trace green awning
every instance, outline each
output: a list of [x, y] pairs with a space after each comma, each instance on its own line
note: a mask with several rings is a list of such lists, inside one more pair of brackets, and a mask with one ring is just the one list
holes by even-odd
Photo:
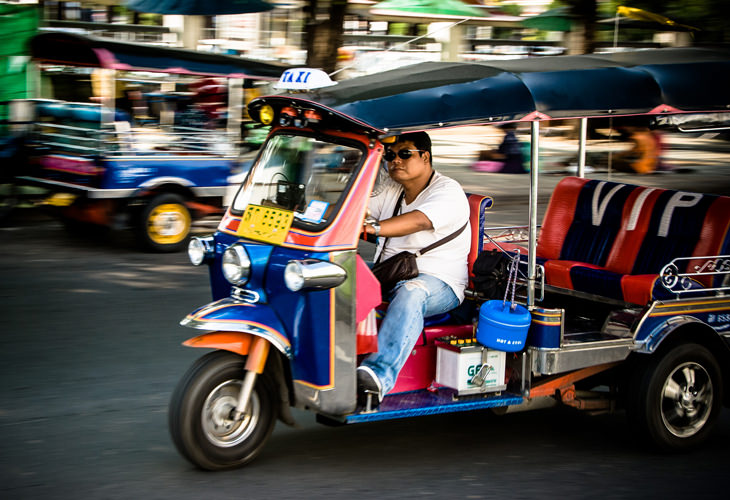
[[559, 31], [566, 32], [571, 31], [575, 16], [571, 14], [568, 7], [560, 7], [548, 10], [538, 15], [524, 19], [521, 24], [526, 27], [546, 31]]
[[421, 15], [425, 18], [442, 17], [448, 17], [452, 16], [461, 18], [480, 17], [484, 17], [483, 13], [480, 9], [466, 4], [460, 0], [385, 0], [375, 5], [372, 10], [376, 11], [380, 14], [386, 14], [386, 11], [391, 11], [396, 15], [399, 13], [416, 14]]

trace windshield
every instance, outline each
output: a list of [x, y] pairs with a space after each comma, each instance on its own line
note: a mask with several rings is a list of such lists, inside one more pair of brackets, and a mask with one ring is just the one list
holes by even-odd
[[268, 140], [243, 188], [238, 193], [232, 207], [234, 211], [245, 211], [250, 205], [278, 208], [294, 212], [294, 224], [305, 227], [313, 225], [325, 224], [332, 219], [352, 177], [361, 163], [364, 156], [364, 150], [351, 143], [347, 144], [327, 142], [313, 137], [301, 135], [278, 134]]

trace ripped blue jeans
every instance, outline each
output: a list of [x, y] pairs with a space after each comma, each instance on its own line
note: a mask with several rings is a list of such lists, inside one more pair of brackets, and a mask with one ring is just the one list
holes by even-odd
[[424, 318], [446, 312], [458, 306], [459, 300], [449, 285], [437, 278], [427, 274], [420, 274], [415, 278], [399, 282], [391, 293], [389, 306], [378, 332], [378, 352], [370, 355], [361, 363], [372, 369], [381, 381], [383, 388], [383, 394], [387, 394], [394, 386], [398, 374], [410, 355], [424, 327]]

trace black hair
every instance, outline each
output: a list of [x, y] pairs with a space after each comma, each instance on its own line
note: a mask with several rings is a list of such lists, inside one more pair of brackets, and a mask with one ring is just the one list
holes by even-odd
[[414, 146], [418, 149], [422, 151], [428, 152], [429, 156], [429, 162], [433, 165], [432, 158], [433, 158], [431, 149], [432, 145], [431, 140], [429, 136], [426, 132], [413, 132], [399, 135], [396, 142], [397, 143], [408, 141], [413, 142]]

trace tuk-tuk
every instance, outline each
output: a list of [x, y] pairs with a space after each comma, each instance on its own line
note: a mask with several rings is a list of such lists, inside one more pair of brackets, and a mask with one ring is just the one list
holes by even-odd
[[[484, 409], [502, 413], [560, 404], [594, 412], [624, 407], [635, 432], [664, 450], [685, 450], [707, 439], [729, 393], [722, 390], [730, 374], [730, 286], [730, 197], [650, 188], [584, 177], [585, 146], [579, 148], [579, 175], [563, 179], [555, 189], [540, 227], [537, 220], [540, 124], [548, 120], [579, 119], [584, 140], [587, 118], [632, 115], [670, 124], [698, 113], [713, 112], [727, 120], [730, 51], [696, 49], [670, 49], [627, 53], [472, 63], [424, 63], [297, 93], [261, 97], [249, 103], [250, 116], [273, 129], [214, 235], [191, 240], [188, 252], [193, 265], [208, 265], [214, 301], [190, 313], [180, 324], [207, 331], [183, 343], [190, 347], [213, 348], [188, 370], [173, 393], [169, 409], [169, 430], [180, 453], [198, 467], [211, 470], [244, 465], [258, 454], [278, 419], [292, 425], [290, 406], [313, 411], [322, 423], [347, 424]], [[468, 194], [472, 240], [469, 266], [488, 250], [504, 256], [524, 293], [511, 300], [530, 312], [526, 325], [495, 321], [486, 309], [490, 301], [472, 283], [458, 312], [429, 319], [394, 388], [377, 407], [370, 400], [357, 404], [356, 371], [363, 354], [377, 350], [377, 318], [388, 311], [368, 262], [368, 245], [361, 237], [368, 201], [384, 172], [383, 153], [392, 138], [403, 132], [506, 122], [529, 122], [531, 130], [531, 171], [526, 245], [491, 235], [484, 214], [493, 204], [491, 196]], [[297, 69], [281, 79], [302, 88], [314, 70]]]
[[40, 94], [43, 98], [15, 102], [16, 129], [24, 129], [30, 163], [17, 178], [19, 182], [44, 187], [53, 195], [46, 202], [58, 208], [61, 216], [75, 226], [80, 222], [120, 228], [133, 227], [142, 245], [157, 251], [173, 251], [186, 248], [194, 218], [222, 213], [231, 195], [229, 185], [238, 186], [245, 168], [241, 155], [251, 149], [245, 137], [252, 122], [243, 115], [245, 101], [260, 93], [261, 85], [275, 82], [284, 70], [284, 66], [245, 59], [234, 56], [123, 42], [59, 32], [43, 32], [30, 41], [30, 53], [40, 69]]

